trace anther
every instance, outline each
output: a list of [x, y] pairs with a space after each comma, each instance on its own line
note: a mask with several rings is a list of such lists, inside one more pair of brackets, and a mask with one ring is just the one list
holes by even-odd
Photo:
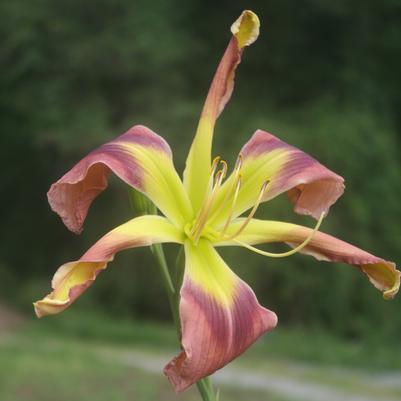
[[211, 177], [213, 178], [215, 174], [218, 164], [220, 160], [220, 156], [218, 156], [213, 159], [211, 167], [210, 176]]
[[222, 165], [222, 167], [220, 171], [222, 171], [222, 179], [224, 179], [227, 173], [228, 167], [227, 162], [225, 160], [221, 159], [220, 162]]
[[213, 185], [215, 173], [218, 166], [218, 164], [220, 160], [220, 156], [218, 156], [213, 159], [209, 176], [208, 186], [207, 187], [207, 191], [205, 195], [205, 199], [207, 199], [209, 195], [209, 191], [210, 191]]
[[217, 208], [213, 212], [211, 218], [211, 220], [222, 211], [226, 204], [229, 199], [237, 189], [238, 181], [240, 174], [242, 166], [243, 159], [241, 154], [239, 154], [234, 167], [232, 175], [227, 182], [231, 186], [226, 191], [225, 195], [223, 199], [219, 204]]

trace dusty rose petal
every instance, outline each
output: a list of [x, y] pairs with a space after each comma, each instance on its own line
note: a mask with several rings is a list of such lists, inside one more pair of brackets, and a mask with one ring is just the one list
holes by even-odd
[[[361, 271], [366, 274], [373, 285], [382, 292], [385, 299], [392, 299], [397, 293], [400, 286], [400, 277], [401, 273], [396, 269], [396, 265], [392, 262], [382, 259], [346, 242], [324, 233], [320, 232], [316, 232], [307, 246], [299, 252], [311, 255], [319, 260], [345, 263], [356, 267]], [[311, 233], [313, 229], [293, 224], [274, 221], [268, 221], [253, 219], [246, 228], [235, 240], [251, 245], [266, 243], [283, 242], [295, 247], [303, 242]], [[243, 219], [239, 219], [230, 227], [230, 231], [234, 232], [242, 223]], [[220, 245], [238, 245], [238, 243], [228, 241]]]
[[211, 160], [211, 154], [213, 135], [215, 123], [231, 96], [234, 88], [234, 81], [236, 69], [240, 62], [245, 47], [250, 46], [257, 38], [259, 34], [259, 20], [256, 14], [249, 10], [245, 10], [234, 23], [231, 28], [232, 37], [220, 62], [210, 87], [201, 115], [197, 131], [190, 150], [186, 163], [186, 168], [184, 172], [184, 182], [195, 210], [198, 210], [202, 201], [208, 183]]
[[202, 240], [196, 248], [186, 243], [186, 270], [183, 286], [181, 290], [180, 313], [182, 328], [182, 352], [167, 365], [164, 371], [178, 393], [182, 391], [200, 379], [211, 374], [225, 365], [242, 353], [264, 333], [273, 329], [277, 323], [277, 318], [276, 314], [260, 306], [251, 288], [234, 274], [219, 256], [210, 244]]
[[[241, 186], [234, 210], [233, 217], [239, 216], [254, 205], [263, 186], [267, 180], [271, 183], [262, 200], [267, 201], [282, 193], [287, 192], [296, 212], [302, 214], [311, 215], [318, 220], [322, 212], [327, 214], [331, 205], [341, 196], [344, 190], [344, 179], [328, 169], [306, 153], [282, 141], [273, 135], [259, 129], [245, 145], [240, 152], [242, 161], [241, 176]], [[214, 206], [215, 210], [220, 208], [220, 202], [224, 201], [229, 205], [231, 201], [227, 201], [227, 192], [233, 187], [234, 173], [227, 180], [219, 194], [218, 199]], [[224, 222], [230, 209], [225, 207], [216, 220], [216, 224]]]
[[[185, 214], [190, 206], [181, 204], [180, 198], [185, 200], [186, 196], [179, 178], [174, 169], [171, 158], [171, 151], [166, 141], [146, 127], [138, 125], [133, 127], [124, 134], [112, 141], [101, 146], [87, 155], [60, 179], [52, 185], [48, 193], [48, 199], [52, 209], [59, 214], [66, 226], [73, 232], [80, 233], [89, 208], [92, 202], [107, 186], [107, 179], [112, 172], [128, 184], [149, 196], [165, 214], [173, 220], [179, 220], [181, 214]], [[173, 202], [169, 187], [177, 188], [177, 202]], [[166, 181], [167, 176], [171, 182]]]
[[246, 168], [247, 160], [259, 158], [269, 156], [276, 157], [280, 152], [284, 153], [283, 163], [272, 178], [272, 186], [268, 193], [266, 199], [270, 199], [284, 192], [288, 192], [289, 199], [294, 203], [294, 209], [297, 213], [311, 215], [316, 218], [319, 218], [322, 212], [327, 213], [330, 207], [344, 193], [344, 182], [343, 178], [328, 169], [312, 157], [300, 150], [282, 141], [278, 138], [271, 134], [262, 130], [258, 130], [252, 137], [250, 141], [244, 146], [241, 152], [244, 159], [244, 168]]
[[61, 266], [56, 272], [52, 281], [52, 285], [53, 291], [44, 298], [34, 303], [35, 311], [38, 317], [61, 312], [68, 307], [87, 289], [92, 285], [100, 272], [106, 268], [108, 263], [113, 260], [115, 253], [125, 249], [143, 246], [147, 246], [153, 243], [174, 242], [180, 243], [182, 240], [180, 231], [171, 224], [165, 218], [158, 216], [141, 216], [130, 221], [118, 227], [107, 234], [91, 247], [79, 260], [67, 263]]
[[[318, 232], [311, 241], [301, 252], [315, 257], [320, 260], [346, 263], [357, 267], [365, 274], [373, 285], [382, 292], [385, 299], [393, 299], [398, 292], [400, 285], [400, 277], [401, 273], [396, 269], [395, 263], [382, 259], [346, 242], [324, 233]], [[309, 228], [300, 227], [293, 235], [294, 241], [285, 241], [292, 246], [295, 246], [304, 240], [310, 232]]]

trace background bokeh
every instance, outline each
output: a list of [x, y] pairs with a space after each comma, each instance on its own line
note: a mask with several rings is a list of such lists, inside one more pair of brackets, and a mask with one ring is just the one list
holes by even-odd
[[[266, 130], [309, 153], [346, 179], [346, 193], [332, 208], [322, 229], [388, 260], [399, 260], [401, 245], [400, 225], [401, 39], [401, 2], [396, 0], [299, 0], [242, 1], [170, 0], [51, 1], [3, 0], [0, 5], [0, 122], [1, 191], [0, 292], [0, 331], [22, 326], [30, 338], [70, 336], [128, 341], [143, 320], [157, 322], [138, 337], [153, 346], [151, 332], [168, 332], [170, 317], [163, 286], [148, 249], [128, 251], [118, 256], [108, 270], [73, 308], [85, 313], [74, 315], [74, 310], [39, 324], [33, 321], [31, 303], [48, 292], [52, 274], [59, 265], [80, 256], [99, 236], [132, 217], [126, 185], [112, 178], [109, 189], [98, 198], [91, 209], [82, 236], [70, 233], [48, 206], [45, 195], [49, 186], [90, 150], [141, 122], [163, 136], [173, 149], [176, 168], [181, 173], [208, 86], [230, 36], [229, 26], [245, 7], [258, 13], [262, 24], [260, 39], [245, 53], [237, 74], [234, 95], [217, 124], [214, 153], [221, 155], [232, 165], [240, 148], [258, 127]], [[400, 298], [387, 303], [357, 270], [343, 265], [329, 264], [298, 255], [282, 260], [271, 260], [240, 249], [227, 249], [222, 253], [234, 270], [253, 287], [261, 303], [278, 313], [281, 327], [271, 342], [277, 346], [275, 356], [324, 363], [348, 364], [380, 369], [399, 368], [401, 319]], [[294, 215], [285, 196], [263, 206], [258, 216], [313, 225], [313, 220]], [[16, 342], [8, 363], [33, 351]], [[173, 262], [178, 248], [167, 247], [168, 259]], [[142, 399], [158, 399], [156, 395], [141, 393]], [[154, 337], [154, 343], [163, 343], [164, 334]], [[35, 399], [20, 394], [18, 400]], [[47, 400], [45, 388], [40, 399]]]

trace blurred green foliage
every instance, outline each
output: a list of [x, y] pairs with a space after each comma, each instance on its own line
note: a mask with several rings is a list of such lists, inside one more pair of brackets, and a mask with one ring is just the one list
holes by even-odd
[[[50, 278], [57, 266], [76, 258], [106, 231], [132, 217], [126, 187], [116, 180], [111, 180], [110, 189], [100, 196], [89, 213], [84, 232], [79, 238], [68, 232], [47, 206], [45, 194], [49, 186], [86, 153], [137, 123], [145, 124], [166, 138], [172, 147], [178, 171], [182, 171], [208, 85], [229, 38], [229, 26], [243, 8], [251, 8], [259, 14], [262, 24], [261, 37], [246, 53], [238, 72], [235, 95], [217, 124], [215, 150], [232, 164], [240, 147], [257, 128], [262, 128], [301, 148], [344, 177], [347, 183], [346, 194], [332, 209], [322, 229], [389, 260], [399, 260], [401, 246], [399, 197], [401, 192], [400, 156], [401, 30], [401, 2], [394, 0], [341, 0], [337, 1], [319, 0], [253, 2], [171, 1], [51, 1], [3, 0], [0, 5], [0, 115], [1, 119], [0, 154], [2, 162], [1, 190], [0, 295], [6, 301], [26, 308], [48, 291]], [[246, 250], [232, 249], [223, 252], [229, 263], [254, 289], [263, 304], [278, 312], [282, 323], [310, 328], [320, 327], [347, 338], [397, 338], [401, 328], [400, 299], [387, 303], [359, 273], [344, 265], [327, 265], [299, 255], [279, 261], [248, 254]], [[119, 256], [78, 304], [102, 308], [115, 315], [168, 319], [169, 315], [165, 295], [150, 253], [145, 249], [128, 251]], [[293, 215], [286, 199], [282, 197], [264, 206], [261, 216], [313, 225], [312, 220]], [[172, 263], [178, 249], [166, 247]]]

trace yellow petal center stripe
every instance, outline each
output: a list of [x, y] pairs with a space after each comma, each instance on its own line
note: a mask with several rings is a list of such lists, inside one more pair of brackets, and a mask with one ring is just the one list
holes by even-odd
[[209, 241], [201, 239], [196, 247], [190, 240], [185, 242], [186, 270], [186, 277], [207, 294], [211, 296], [222, 306], [229, 307], [233, 304], [237, 278], [214, 249]]
[[95, 279], [95, 272], [102, 269], [106, 268], [106, 263], [104, 262], [93, 263], [89, 262], [84, 262], [78, 263], [74, 262], [69, 264], [64, 265], [63, 274], [63, 278], [58, 284], [51, 298], [58, 301], [68, 301], [71, 289], [78, 285], [83, 285], [89, 281]]
[[122, 146], [127, 150], [142, 167], [144, 174], [144, 182], [145, 190], [152, 198], [159, 209], [173, 222], [178, 226], [183, 227], [185, 222], [191, 219], [193, 214], [191, 205], [188, 196], [169, 156], [155, 149], [124, 143]]

